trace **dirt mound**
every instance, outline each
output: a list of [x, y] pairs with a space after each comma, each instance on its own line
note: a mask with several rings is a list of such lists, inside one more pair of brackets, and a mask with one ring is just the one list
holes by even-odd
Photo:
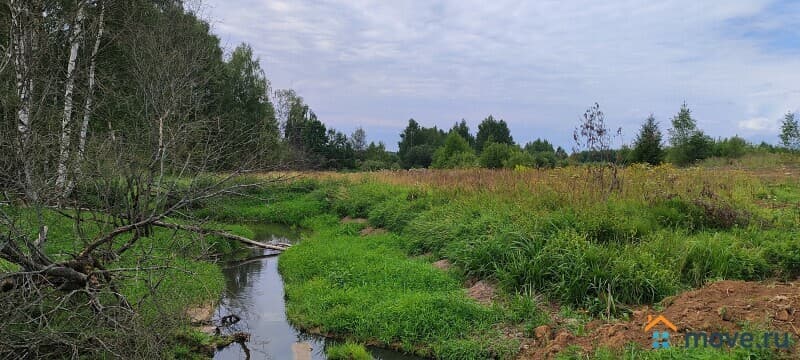
[[[743, 330], [742, 325], [748, 324], [754, 328], [790, 334], [796, 340], [800, 334], [800, 283], [775, 283], [771, 284], [737, 281], [720, 281], [695, 290], [690, 291], [665, 299], [662, 303], [665, 310], [658, 312], [649, 307], [643, 307], [633, 312], [630, 321], [606, 322], [596, 320], [585, 325], [586, 336], [575, 336], [564, 329], [556, 331], [554, 337], [548, 332], [543, 331], [533, 339], [524, 339], [520, 359], [548, 359], [570, 346], [580, 346], [584, 353], [591, 353], [598, 347], [620, 348], [631, 342], [639, 343], [644, 349], [652, 348], [652, 331], [644, 331], [649, 315], [655, 317], [662, 315], [677, 327], [677, 332], [672, 332], [670, 340], [673, 345], [684, 346], [684, 331], [703, 332], [725, 332], [732, 333]], [[792, 350], [795, 354], [799, 351], [796, 345]], [[553, 326], [557, 328], [561, 325], [558, 321]]]
[[452, 266], [452, 265], [449, 260], [445, 259], [441, 259], [431, 264], [436, 268], [442, 270], [449, 270]]
[[468, 296], [474, 299], [478, 302], [482, 304], [487, 305], [491, 304], [496, 292], [496, 287], [485, 280], [481, 280], [476, 282], [468, 288]]

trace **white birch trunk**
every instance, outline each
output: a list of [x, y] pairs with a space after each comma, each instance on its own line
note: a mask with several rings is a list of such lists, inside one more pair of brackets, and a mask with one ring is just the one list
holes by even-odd
[[11, 44], [16, 83], [16, 91], [19, 101], [19, 107], [17, 111], [17, 126], [20, 141], [18, 149], [18, 154], [23, 166], [25, 192], [29, 199], [34, 202], [38, 202], [38, 195], [33, 182], [33, 168], [31, 156], [31, 121], [30, 114], [32, 105], [33, 77], [30, 67], [31, 54], [34, 38], [34, 34], [26, 29], [26, 19], [21, 18], [25, 15], [29, 15], [30, 10], [23, 7], [24, 0], [11, 0], [10, 5], [12, 25], [11, 34]]
[[78, 52], [80, 46], [81, 30], [84, 14], [84, 4], [80, 3], [70, 39], [71, 43], [67, 69], [65, 85], [64, 106], [64, 111], [61, 126], [61, 134], [59, 150], [59, 160], [57, 172], [56, 186], [59, 191], [64, 191], [67, 178], [67, 166], [69, 159], [71, 136], [71, 122], [73, 103], [74, 77], [74, 70], [76, 65]]
[[92, 50], [88, 75], [88, 87], [83, 112], [83, 119], [80, 130], [78, 151], [76, 165], [76, 171], [80, 171], [80, 164], [84, 158], [85, 147], [88, 127], [90, 121], [93, 103], [93, 90], [95, 83], [96, 57], [100, 44], [104, 29], [104, 17], [105, 5], [101, 0], [100, 4], [101, 8], [99, 16], [99, 23], [94, 45]]

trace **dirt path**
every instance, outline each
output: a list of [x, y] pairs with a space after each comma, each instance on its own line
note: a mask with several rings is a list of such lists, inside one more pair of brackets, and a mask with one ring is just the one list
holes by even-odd
[[[551, 331], [549, 326], [537, 329], [535, 339], [523, 339], [523, 350], [519, 359], [548, 359], [570, 346], [579, 345], [585, 353], [591, 353], [600, 346], [620, 348], [631, 342], [639, 343], [645, 350], [652, 347], [652, 330], [666, 329], [661, 323], [649, 331], [643, 331], [649, 316], [662, 315], [676, 326], [678, 332], [672, 332], [670, 341], [673, 346], [684, 346], [684, 332], [729, 332], [742, 331], [744, 326], [749, 326], [748, 330], [755, 328], [789, 334], [796, 341], [800, 336], [800, 282], [788, 283], [763, 283], [736, 281], [720, 281], [695, 290], [686, 292], [662, 301], [664, 309], [659, 312], [647, 307], [635, 310], [629, 321], [611, 322], [593, 321], [586, 325], [586, 335], [578, 337], [565, 330]], [[800, 350], [796, 345], [792, 350], [796, 355]]]

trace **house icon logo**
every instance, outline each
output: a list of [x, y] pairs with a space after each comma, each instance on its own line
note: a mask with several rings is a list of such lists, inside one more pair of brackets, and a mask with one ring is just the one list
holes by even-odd
[[[670, 348], [670, 332], [665, 330], [654, 330], [652, 333], [652, 345], [653, 349], [666, 349]], [[648, 315], [647, 318], [647, 323], [643, 331], [648, 332], [659, 325], [659, 324], [673, 332], [677, 332], [677, 327], [662, 315], [655, 317]]]

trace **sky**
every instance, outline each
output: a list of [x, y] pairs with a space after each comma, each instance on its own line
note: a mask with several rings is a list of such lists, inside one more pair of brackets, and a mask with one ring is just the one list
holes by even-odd
[[584, 111], [598, 101], [610, 128], [623, 128], [622, 143], [631, 143], [643, 121], [653, 112], [665, 136], [671, 120], [685, 101], [691, 109], [700, 129], [715, 138], [739, 135], [751, 141], [777, 143], [781, 117], [788, 111], [800, 111], [800, 1], [738, 0], [613, 1], [577, 0], [504, 1], [466, 0], [441, 1], [431, 0], [205, 0], [200, 11], [229, 51], [242, 42], [250, 43], [274, 89], [294, 88], [325, 124], [349, 134], [359, 126], [365, 129], [369, 141], [383, 141], [389, 149], [396, 149], [400, 133], [411, 117], [423, 125], [447, 129], [464, 118], [474, 133], [479, 122], [489, 115], [506, 120], [516, 142], [523, 144], [540, 137], [571, 150], [573, 144], [572, 133]]

